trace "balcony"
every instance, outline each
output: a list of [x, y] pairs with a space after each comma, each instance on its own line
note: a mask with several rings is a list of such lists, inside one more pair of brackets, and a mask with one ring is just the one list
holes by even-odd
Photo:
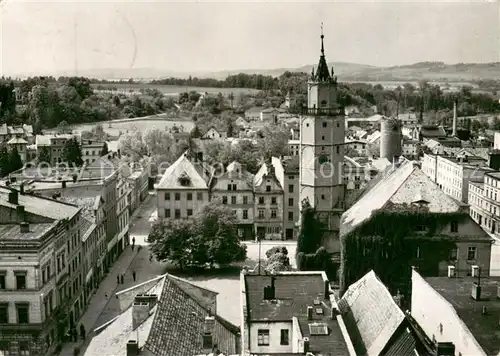
[[312, 108], [304, 107], [297, 109], [297, 113], [302, 115], [319, 116], [340, 116], [344, 117], [345, 116], [345, 112], [344, 108], [339, 106], [340, 107], [328, 108]]

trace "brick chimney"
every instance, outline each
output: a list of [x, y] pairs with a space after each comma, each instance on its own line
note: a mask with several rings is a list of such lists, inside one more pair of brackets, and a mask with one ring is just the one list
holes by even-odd
[[130, 340], [127, 342], [126, 349], [126, 355], [129, 356], [137, 356], [139, 353], [138, 341], [136, 340]]
[[29, 233], [30, 231], [30, 227], [29, 223], [25, 222], [21, 222], [20, 225], [20, 232], [23, 233]]
[[18, 192], [16, 191], [10, 191], [8, 197], [8, 202], [11, 204], [17, 205], [18, 203]]
[[142, 295], [137, 295], [132, 306], [132, 313], [133, 331], [139, 326], [149, 317], [151, 309], [156, 305], [157, 301], [157, 295], [153, 294], [152, 295], [140, 294]]
[[453, 117], [452, 132], [452, 136], [455, 137], [456, 137], [457, 133], [457, 100], [454, 100], [453, 111]]
[[313, 308], [312, 306], [308, 306], [307, 309], [307, 318], [308, 320], [312, 320], [313, 318]]

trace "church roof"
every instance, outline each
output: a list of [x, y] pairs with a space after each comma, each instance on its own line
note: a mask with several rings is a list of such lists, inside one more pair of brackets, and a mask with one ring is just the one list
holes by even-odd
[[323, 33], [321, 33], [321, 54], [316, 72], [314, 72], [314, 68], [313, 67], [312, 75], [311, 79], [316, 82], [326, 82], [333, 81], [336, 79], [333, 75], [333, 68], [332, 66], [332, 70], [331, 74], [330, 74], [326, 60], [324, 49], [324, 45], [323, 41], [324, 37]]

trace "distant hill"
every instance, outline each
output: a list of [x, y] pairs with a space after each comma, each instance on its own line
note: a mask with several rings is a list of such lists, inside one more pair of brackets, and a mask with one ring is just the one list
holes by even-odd
[[[329, 63], [329, 67], [334, 66], [334, 70], [340, 81], [415, 81], [422, 80], [460, 82], [500, 78], [500, 62], [492, 63], [470, 63], [448, 64], [441, 62], [422, 62], [409, 65], [386, 67], [380, 67], [361, 64], [338, 62]], [[247, 69], [227, 71], [186, 73], [152, 68], [108, 69], [100, 69], [80, 70], [77, 75], [88, 77], [115, 80], [132, 78], [146, 80], [171, 77], [186, 78], [190, 75], [194, 77], [206, 78], [223, 79], [230, 75], [241, 73], [280, 76], [284, 71], [299, 72], [311, 72], [313, 65], [308, 65], [298, 68], [284, 68], [256, 70]], [[75, 75], [74, 70], [50, 74], [55, 76], [68, 75]]]

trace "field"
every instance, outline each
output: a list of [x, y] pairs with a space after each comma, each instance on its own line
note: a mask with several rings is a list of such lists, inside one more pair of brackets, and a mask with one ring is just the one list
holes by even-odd
[[[125, 133], [134, 129], [134, 126], [138, 130], [143, 133], [148, 129], [152, 129], [156, 128], [162, 130], [167, 130], [175, 125], [179, 127], [183, 126], [185, 131], [190, 132], [194, 126], [194, 122], [188, 120], [184, 121], [152, 120], [139, 120], [135, 121], [109, 122], [103, 122], [102, 124], [105, 132], [112, 136], [119, 136], [120, 132]], [[75, 125], [70, 128], [75, 132], [90, 131], [98, 123], [85, 123], [87, 124]]]
[[182, 92], [191, 91], [203, 92], [212, 93], [221, 93], [227, 95], [232, 92], [235, 95], [242, 93], [255, 93], [259, 91], [255, 89], [239, 88], [210, 88], [202, 87], [186, 86], [164, 85], [156, 85], [145, 83], [132, 84], [124, 83], [111, 83], [107, 84], [92, 84], [93, 89], [108, 89], [115, 88], [119, 90], [123, 90], [128, 91], [132, 90], [134, 91], [142, 89], [156, 89], [160, 91], [165, 94], [177, 94]]

